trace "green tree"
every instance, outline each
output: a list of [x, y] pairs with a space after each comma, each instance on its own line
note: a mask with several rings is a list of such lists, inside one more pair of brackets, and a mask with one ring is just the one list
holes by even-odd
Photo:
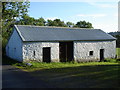
[[116, 47], [120, 48], [120, 35], [115, 35], [113, 36], [117, 39], [116, 42]]
[[66, 27], [66, 23], [65, 25], [64, 21], [62, 21], [59, 19], [54, 19], [56, 20], [51, 21], [53, 20], [47, 20], [47, 26], [57, 26], [62, 27]]
[[[22, 16], [27, 15], [28, 10], [29, 6], [29, 2], [2, 2], [2, 29], [3, 37], [8, 38], [8, 37], [12, 30], [13, 26], [18, 20], [22, 18]], [[9, 35], [6, 35], [7, 34]]]
[[56, 19], [53, 21], [55, 24], [55, 26], [66, 27], [65, 23], [64, 22], [64, 21], [59, 20], [61, 19]]
[[30, 3], [28, 2], [2, 2], [2, 21], [1, 19], [2, 23], [2, 40], [3, 44], [2, 42], [3, 48], [4, 48], [8, 38], [9, 38], [10, 33], [11, 34], [13, 26], [15, 25], [13, 24], [16, 24], [23, 16], [27, 15], [28, 10]]
[[69, 27], [73, 27], [74, 25], [75, 24], [71, 22], [67, 22], [66, 25]]
[[35, 19], [34, 18], [27, 15], [23, 15], [21, 19], [17, 22], [17, 24], [24, 25], [34, 25], [35, 23]]
[[47, 22], [46, 26], [54, 26], [54, 25], [53, 21], [48, 19]]
[[93, 28], [91, 23], [89, 22], [84, 21], [81, 21], [77, 22], [77, 24], [73, 27], [84, 28]]
[[36, 19], [36, 22], [35, 20], [36, 25], [43, 26], [45, 26], [46, 20], [45, 22], [44, 18], [40, 17], [42, 18]]

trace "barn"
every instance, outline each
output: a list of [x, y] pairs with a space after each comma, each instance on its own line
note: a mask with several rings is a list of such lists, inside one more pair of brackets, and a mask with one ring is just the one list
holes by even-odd
[[71, 61], [73, 60], [77, 62], [96, 61], [101, 61], [107, 58], [115, 58], [116, 54], [116, 38], [115, 38], [99, 29], [87, 29], [73, 28], [53, 27], [43, 26], [23, 25], [14, 25], [13, 31], [7, 45], [6, 46], [6, 55], [11, 58], [21, 62], [37, 61], [40, 62], [62, 62]]

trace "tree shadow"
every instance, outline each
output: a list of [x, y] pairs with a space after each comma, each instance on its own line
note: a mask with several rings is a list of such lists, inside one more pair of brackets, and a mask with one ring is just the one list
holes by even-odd
[[2, 65], [12, 65], [17, 63], [21, 63], [21, 62], [14, 60], [4, 55], [2, 55]]
[[[34, 77], [38, 78], [38, 80], [40, 79], [44, 81], [48, 84], [50, 85], [48, 86], [54, 86], [51, 88], [120, 88], [119, 84], [120, 82], [120, 64], [115, 64], [117, 65], [96, 65], [80, 66], [71, 67], [59, 68], [43, 69], [30, 72], [27, 72]], [[9, 58], [10, 57], [3, 56], [2, 63], [2, 65], [12, 65], [17, 63], [21, 63], [19, 62], [14, 60]], [[28, 68], [30, 68], [29, 66]]]
[[120, 88], [119, 84], [120, 78], [120, 66], [119, 64], [117, 65], [103, 65], [87, 66], [78, 66], [74, 67], [60, 68], [54, 68], [50, 69], [38, 70], [32, 72], [28, 72], [32, 75], [36, 77], [40, 78], [46, 82], [46, 83], [50, 84], [55, 87], [60, 88]]

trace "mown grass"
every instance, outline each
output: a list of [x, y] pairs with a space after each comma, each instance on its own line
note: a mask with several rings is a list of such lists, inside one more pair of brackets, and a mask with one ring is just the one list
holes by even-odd
[[61, 88], [119, 88], [119, 82], [120, 70], [119, 72], [120, 65], [116, 62], [98, 62], [80, 63], [44, 63], [30, 62], [34, 65], [31, 67], [27, 66], [26, 67], [24, 63], [23, 66], [16, 64], [16, 66], [30, 73], [32, 76], [37, 77], [39, 78], [37, 79], [42, 79], [44, 81], [48, 84], [54, 87]]
[[24, 63], [18, 63], [12, 64], [15, 66], [24, 70], [25, 71], [33, 72], [32, 71], [47, 69], [60, 68], [74, 67], [83, 66], [91, 66], [106, 65], [114, 65], [118, 64], [116, 60], [114, 58], [111, 63], [108, 58], [108, 60], [106, 60], [109, 62], [89, 62], [85, 63], [87, 62], [83, 63], [71, 62], [62, 63], [62, 62], [53, 63], [52, 61], [52, 63], [38, 62], [29, 62], [33, 65], [31, 66], [29, 66]]
[[120, 73], [120, 66], [117, 61], [116, 59], [110, 60], [109, 59], [104, 62], [92, 62], [82, 63], [72, 62], [60, 63], [62, 62], [56, 63], [48, 63], [30, 62], [32, 65], [33, 66], [28, 66], [24, 63], [19, 63], [15, 61], [10, 61], [9, 60], [9, 58], [5, 58], [3, 59], [8, 59], [3, 61], [9, 61], [9, 65], [12, 65], [23, 70], [28, 72], [32, 76], [42, 80], [53, 87], [60, 88], [117, 88], [119, 87]]
[[[4, 57], [3, 60], [3, 64], [7, 64], [12, 65], [25, 71], [32, 75], [32, 76], [42, 80], [53, 87], [60, 88], [120, 88], [119, 84], [120, 78], [120, 65], [119, 63], [120, 61], [117, 61], [117, 59], [106, 59], [105, 62], [88, 62], [82, 63], [72, 62], [60, 63], [62, 62], [55, 63], [31, 62], [29, 62], [33, 65], [31, 66], [26, 65], [26, 63], [20, 63], [11, 59]], [[120, 48], [118, 48], [117, 51], [117, 55], [120, 55], [119, 52], [120, 52]]]
[[116, 53], [119, 59], [120, 59], [120, 48], [116, 48]]

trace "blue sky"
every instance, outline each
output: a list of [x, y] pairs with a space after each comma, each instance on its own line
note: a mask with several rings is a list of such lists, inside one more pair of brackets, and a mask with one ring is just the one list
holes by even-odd
[[28, 15], [29, 14], [32, 17], [37, 18], [35, 19], [42, 17], [46, 20], [49, 19], [53, 20], [57, 18], [58, 18], [66, 22], [69, 21], [75, 23], [79, 21], [84, 21], [82, 20], [88, 21], [92, 23], [94, 28], [101, 29], [105, 31], [106, 32], [110, 32], [119, 30], [118, 29], [118, 2], [30, 2], [30, 6]]

